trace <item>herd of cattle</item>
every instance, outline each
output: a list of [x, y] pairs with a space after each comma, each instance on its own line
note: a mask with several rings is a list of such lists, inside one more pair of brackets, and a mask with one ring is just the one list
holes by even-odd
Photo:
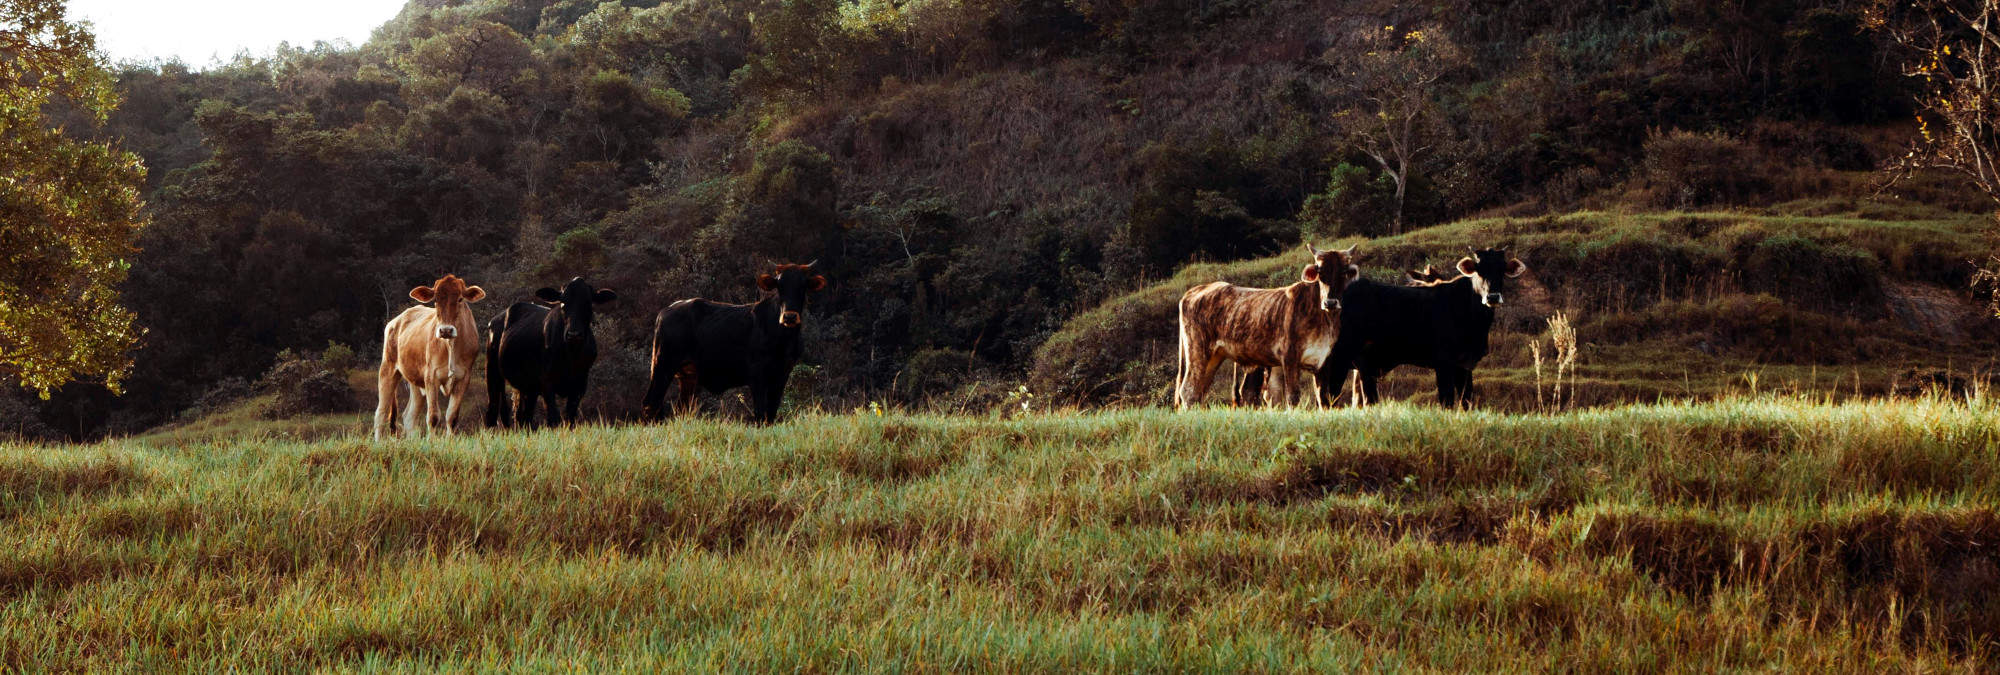
[[[658, 420], [670, 412], [660, 407], [670, 384], [679, 384], [678, 407], [690, 410], [701, 387], [715, 393], [747, 384], [751, 389], [754, 417], [761, 422], [774, 422], [785, 385], [803, 350], [800, 338], [807, 293], [823, 289], [827, 281], [807, 265], [781, 265], [756, 280], [765, 297], [752, 304], [724, 304], [697, 298], [673, 303], [656, 316], [649, 384], [644, 403], [644, 419]], [[598, 353], [592, 325], [596, 306], [616, 301], [615, 291], [595, 288], [579, 277], [560, 290], [542, 287], [534, 295], [545, 304], [517, 302], [490, 321], [487, 332], [488, 426], [534, 426], [536, 401], [544, 403], [547, 423], [574, 424]], [[431, 285], [413, 288], [409, 297], [425, 305], [411, 307], [390, 321], [385, 330], [374, 425], [375, 439], [396, 431], [399, 382], [408, 382], [411, 399], [404, 407], [400, 426], [406, 431], [417, 427], [420, 406], [424, 431], [454, 431], [480, 344], [470, 305], [485, 298], [485, 291], [449, 274]], [[511, 409], [507, 404], [507, 387], [511, 385], [519, 395]]]
[[[1475, 250], [1456, 264], [1456, 275], [1411, 271], [1408, 286], [1387, 285], [1360, 278], [1355, 249], [1322, 251], [1308, 244], [1312, 258], [1297, 283], [1278, 289], [1243, 288], [1220, 281], [1190, 289], [1181, 300], [1176, 405], [1184, 409], [1203, 401], [1224, 359], [1249, 369], [1234, 387], [1235, 402], [1296, 404], [1301, 375], [1314, 375], [1316, 403], [1331, 406], [1352, 372], [1359, 371], [1361, 403], [1377, 400], [1376, 379], [1397, 366], [1412, 365], [1435, 370], [1440, 404], [1459, 407], [1469, 400], [1472, 368], [1486, 355], [1495, 308], [1503, 303], [1507, 279], [1526, 272], [1526, 265], [1500, 250]], [[663, 404], [670, 384], [679, 386], [673, 409], [692, 411], [701, 388], [714, 393], [748, 385], [755, 421], [775, 422], [787, 380], [802, 355], [801, 330], [807, 295], [827, 285], [808, 265], [781, 265], [756, 281], [764, 297], [751, 304], [725, 304], [697, 298], [675, 302], [657, 314], [653, 333], [649, 380], [641, 419], [656, 422], [672, 413]], [[516, 302], [489, 322], [486, 335], [489, 427], [534, 426], [536, 401], [544, 403], [546, 423], [574, 424], [598, 351], [591, 324], [596, 306], [617, 301], [617, 294], [577, 278], [560, 289], [543, 288], [534, 294], [543, 304]], [[470, 305], [485, 298], [484, 290], [448, 274], [431, 285], [412, 289], [409, 296], [420, 303], [389, 321], [384, 336], [374, 435], [417, 428], [420, 406], [423, 430], [453, 433], [481, 343]], [[411, 392], [399, 425], [395, 417], [400, 382]], [[518, 395], [510, 409], [506, 390], [511, 384]]]

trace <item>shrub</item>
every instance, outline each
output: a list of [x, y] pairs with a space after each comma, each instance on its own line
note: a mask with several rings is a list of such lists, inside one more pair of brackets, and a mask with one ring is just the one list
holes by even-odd
[[1748, 290], [1772, 294], [1808, 309], [1849, 313], [1865, 318], [1878, 317], [1886, 306], [1881, 267], [1873, 255], [1847, 246], [1826, 244], [1800, 236], [1787, 234], [1774, 236], [1761, 241], [1749, 253], [1746, 267], [1743, 271], [1744, 283]]
[[356, 367], [359, 363], [358, 356], [354, 350], [346, 345], [335, 341], [329, 341], [327, 349], [320, 354], [320, 364], [327, 369], [336, 373], [344, 373]]
[[1679, 130], [1664, 133], [1654, 130], [1643, 145], [1645, 175], [1655, 190], [1653, 200], [1658, 206], [1683, 208], [1714, 204], [1740, 204], [1770, 192], [1773, 183], [1751, 147], [1722, 132], [1696, 133]]
[[1331, 170], [1326, 191], [1308, 198], [1300, 216], [1300, 229], [1302, 237], [1310, 241], [1327, 241], [1353, 235], [1373, 237], [1385, 235], [1391, 227], [1394, 187], [1388, 175], [1376, 176], [1366, 168], [1349, 163], [1342, 163]]
[[216, 382], [189, 408], [180, 413], [181, 419], [192, 420], [220, 411], [241, 400], [256, 394], [256, 388], [243, 378], [231, 377]]
[[356, 409], [355, 392], [346, 379], [344, 371], [339, 372], [329, 369], [321, 359], [298, 355], [288, 351], [280, 354], [277, 362], [260, 383], [260, 388], [275, 394], [275, 400], [263, 413], [268, 419], [284, 419], [304, 416], [348, 412]]
[[0, 392], [0, 441], [15, 440], [53, 440], [61, 437], [58, 432], [43, 421], [36, 407], [24, 398], [25, 389], [15, 386], [8, 391]]

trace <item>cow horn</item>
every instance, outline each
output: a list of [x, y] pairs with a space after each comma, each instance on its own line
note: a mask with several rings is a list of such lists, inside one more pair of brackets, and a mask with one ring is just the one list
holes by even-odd
[[809, 268], [814, 267], [817, 263], [817, 259], [816, 259], [804, 265], [804, 267]]
[[1314, 245], [1308, 241], [1307, 244], [1310, 253], [1316, 258], [1321, 254], [1320, 250]]
[[1356, 255], [1358, 247], [1358, 244], [1350, 247], [1341, 253], [1343, 256], [1351, 261]]

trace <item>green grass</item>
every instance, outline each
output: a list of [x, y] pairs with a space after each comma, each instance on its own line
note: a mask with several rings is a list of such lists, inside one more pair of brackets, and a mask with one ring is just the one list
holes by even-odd
[[764, 429], [710, 421], [369, 444], [354, 434], [316, 441], [162, 438], [73, 447], [0, 446], [0, 668], [158, 672], [316, 669], [369, 672], [771, 670], [822, 672], [1096, 671], [1131, 672], [1786, 670], [1864, 672], [1992, 669], [2000, 652], [2000, 437], [1991, 408], [1929, 400], [1831, 405], [1770, 397], [1524, 416], [1395, 405], [1332, 412], [1126, 411], [999, 418], [812, 415]]

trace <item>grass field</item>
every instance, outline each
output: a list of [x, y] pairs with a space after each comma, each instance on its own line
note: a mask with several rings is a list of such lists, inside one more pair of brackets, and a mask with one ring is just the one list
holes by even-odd
[[373, 672], [726, 670], [834, 672], [1089, 671], [1278, 672], [1320, 670], [1936, 672], [2000, 667], [2000, 441], [1992, 407], [1934, 400], [1832, 404], [1767, 397], [1697, 404], [1609, 408], [1551, 416], [1453, 412], [1401, 405], [1329, 412], [1132, 411], [991, 418], [819, 414], [764, 429], [714, 421], [369, 444], [356, 434], [313, 441], [187, 434], [75, 447], [0, 446], [0, 667], [159, 672], [316, 669]]

